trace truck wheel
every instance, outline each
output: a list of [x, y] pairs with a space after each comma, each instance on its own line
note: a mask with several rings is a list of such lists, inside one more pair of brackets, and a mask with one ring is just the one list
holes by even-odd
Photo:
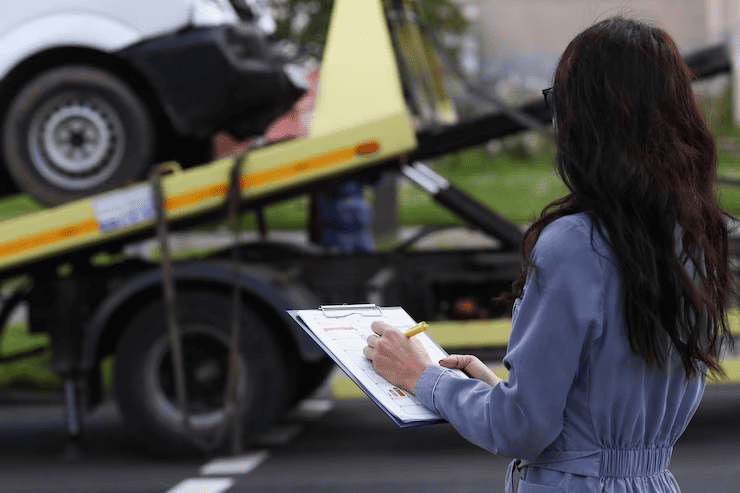
[[28, 83], [12, 101], [4, 121], [2, 143], [6, 166], [18, 187], [44, 204], [55, 205], [101, 192], [140, 178], [153, 160], [155, 140], [152, 118], [144, 103], [126, 83], [109, 72], [88, 66], [76, 65], [54, 68], [42, 73]]
[[[224, 396], [228, 366], [229, 341], [231, 330], [231, 299], [227, 296], [206, 290], [178, 291], [178, 325], [181, 333], [189, 415], [190, 434], [197, 436], [197, 444], [184, 432], [183, 414], [177, 403], [175, 381], [172, 369], [171, 353], [163, 303], [159, 301], [150, 304], [136, 314], [126, 326], [116, 350], [115, 388], [116, 398], [130, 434], [152, 452], [169, 455], [223, 450], [230, 441], [230, 427], [222, 434], [225, 419]], [[245, 306], [241, 315], [239, 371], [237, 391], [244, 404], [241, 422], [244, 444], [256, 433], [266, 430], [285, 410], [287, 400], [294, 394], [283, 353], [270, 332], [263, 318], [252, 308]]]

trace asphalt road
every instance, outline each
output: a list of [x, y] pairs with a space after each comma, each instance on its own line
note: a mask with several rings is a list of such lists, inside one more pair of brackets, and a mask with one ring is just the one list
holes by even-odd
[[[65, 458], [64, 416], [62, 407], [57, 404], [3, 403], [0, 407], [0, 493], [218, 493], [359, 492], [396, 491], [452, 493], [457, 492], [501, 491], [508, 459], [495, 456], [465, 441], [447, 424], [418, 429], [399, 429], [368, 399], [334, 401], [324, 393], [315, 396], [269, 436], [237, 458], [205, 460], [162, 460], [144, 456], [122, 436], [120, 418], [111, 402], [86, 419], [87, 434], [81, 456], [76, 459]], [[674, 449], [671, 470], [685, 493], [740, 492], [740, 386], [708, 387], [703, 401], [692, 422]]]

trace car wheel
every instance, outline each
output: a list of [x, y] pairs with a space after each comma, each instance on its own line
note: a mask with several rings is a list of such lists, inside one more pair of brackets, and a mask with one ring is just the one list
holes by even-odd
[[[182, 409], [178, 406], [170, 346], [163, 304], [156, 301], [137, 313], [126, 326], [116, 348], [115, 391], [117, 401], [130, 436], [156, 454], [175, 455], [222, 451], [230, 441], [231, 426], [225, 423], [226, 418], [224, 397], [228, 367], [229, 339], [231, 331], [231, 299], [216, 292], [196, 290], [178, 293], [178, 324], [181, 335], [189, 418], [190, 436], [184, 430]], [[258, 433], [267, 429], [285, 410], [285, 403], [294, 393], [283, 353], [264, 320], [253, 308], [244, 307], [242, 311], [237, 386], [237, 395], [243, 404], [240, 423], [245, 445]]]
[[82, 65], [57, 67], [42, 73], [29, 82], [13, 100], [6, 115], [3, 128], [3, 147], [5, 163], [14, 181], [21, 191], [28, 193], [46, 205], [56, 205], [104, 191], [141, 178], [153, 159], [156, 139], [151, 115], [143, 102], [128, 84], [109, 72], [96, 68]]

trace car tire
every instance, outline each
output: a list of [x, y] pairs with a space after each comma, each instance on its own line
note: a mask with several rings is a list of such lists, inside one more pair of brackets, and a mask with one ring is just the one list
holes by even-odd
[[[127, 324], [116, 348], [116, 364], [114, 380], [116, 399], [129, 435], [137, 442], [156, 455], [176, 456], [197, 456], [206, 453], [223, 452], [231, 439], [232, 428], [224, 423], [224, 393], [228, 364], [229, 339], [231, 332], [231, 298], [215, 291], [190, 290], [178, 293], [178, 312], [177, 321], [181, 336], [189, 410], [190, 436], [185, 432], [175, 392], [170, 346], [163, 302], [153, 302], [138, 312]], [[241, 319], [238, 393], [243, 403], [240, 425], [243, 444], [248, 444], [255, 435], [265, 430], [286, 411], [286, 404], [294, 394], [293, 382], [282, 350], [269, 330], [266, 322], [252, 306], [242, 306]]]
[[11, 177], [21, 191], [30, 194], [43, 204], [52, 206], [98, 193], [132, 182], [142, 177], [154, 158], [156, 136], [151, 114], [142, 100], [126, 82], [110, 72], [90, 66], [70, 65], [50, 69], [33, 78], [12, 100], [4, 120], [2, 141], [4, 161]]

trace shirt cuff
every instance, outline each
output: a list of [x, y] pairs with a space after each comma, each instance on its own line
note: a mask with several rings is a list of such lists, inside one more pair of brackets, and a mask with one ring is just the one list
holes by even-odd
[[434, 391], [442, 375], [452, 370], [431, 363], [424, 371], [418, 381], [416, 387], [416, 397], [423, 405], [437, 413], [440, 414], [434, 403]]

